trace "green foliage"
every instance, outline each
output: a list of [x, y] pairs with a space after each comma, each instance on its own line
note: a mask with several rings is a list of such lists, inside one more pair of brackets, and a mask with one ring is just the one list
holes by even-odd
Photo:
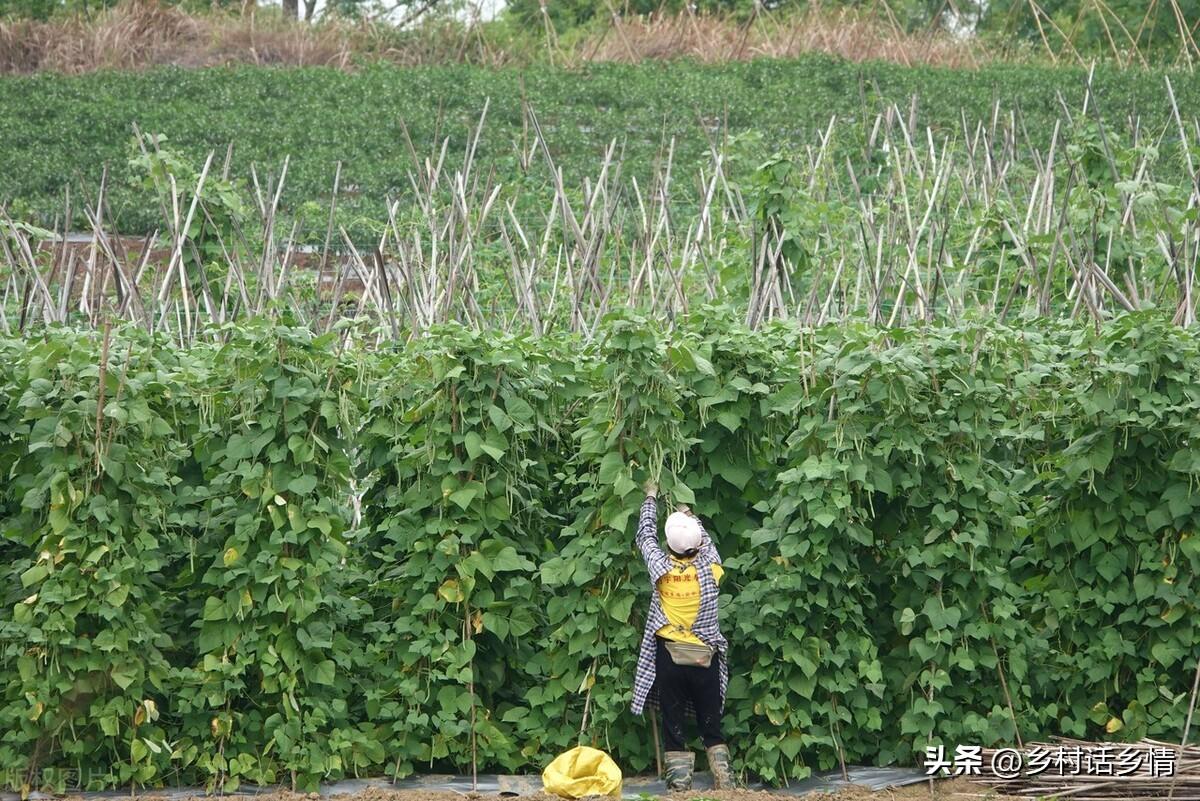
[[[623, 145], [623, 172], [645, 182], [668, 140], [674, 137], [680, 201], [688, 201], [694, 165], [707, 162], [710, 143], [698, 120], [725, 125], [729, 133], [759, 132], [771, 150], [760, 150], [750, 169], [761, 163], [764, 151], [788, 152], [813, 142], [834, 115], [869, 127], [874, 114], [893, 104], [907, 110], [917, 96], [916, 130], [931, 125], [935, 136], [962, 136], [962, 122], [991, 121], [994, 103], [1021, 109], [1032, 147], [1047, 149], [1060, 113], [1059, 92], [1071, 108], [1081, 108], [1087, 74], [1083, 69], [999, 66], [967, 72], [876, 63], [858, 64], [816, 55], [794, 60], [705, 65], [685, 63], [595, 64], [582, 69], [492, 70], [469, 66], [406, 68], [371, 66], [352, 73], [320, 68], [281, 70], [248, 67], [12, 77], [0, 81], [0, 106], [27, 112], [0, 116], [0, 199], [48, 226], [62, 213], [64, 188], [71, 184], [73, 198], [94, 197], [106, 164], [109, 170], [107, 200], [117, 227], [129, 233], [163, 228], [157, 196], [127, 180], [138, 171], [128, 163], [126, 148], [135, 122], [141, 130], [164, 134], [195, 170], [211, 150], [217, 152], [210, 181], [220, 172], [228, 144], [234, 143], [230, 175], [248, 176], [254, 164], [262, 182], [279, 173], [285, 154], [291, 157], [281, 205], [285, 217], [297, 216], [307, 201], [327, 207], [337, 162], [343, 162], [339, 208], [351, 232], [364, 228], [359, 219], [386, 221], [385, 199], [408, 189], [406, 174], [415, 167], [403, 145], [400, 121], [406, 123], [422, 159], [438, 150], [439, 137], [448, 136], [447, 166], [458, 164], [486, 101], [491, 105], [476, 157], [505, 188], [549, 185], [550, 177], [541, 158], [525, 166], [517, 143], [528, 143], [522, 115], [523, 101], [533, 106], [569, 187], [594, 174], [596, 162], [613, 138]], [[1170, 120], [1162, 71], [1130, 72], [1100, 65], [1095, 74], [1095, 99], [1109, 120], [1140, 114], [1141, 130], [1158, 130]], [[841, 171], [847, 158], [869, 168], [873, 156], [851, 141], [827, 161]], [[1184, 111], [1200, 101], [1200, 84], [1182, 75], [1173, 84]], [[298, 234], [324, 238], [325, 218], [320, 214]], [[1176, 129], [1166, 125], [1165, 149], [1173, 148]]]
[[43, 20], [59, 15], [73, 13], [85, 13], [92, 10], [98, 11], [104, 8], [115, 4], [115, 0], [98, 0], [90, 4], [85, 0], [0, 0], [0, 18], [29, 18]]
[[[740, 18], [749, 18], [753, 13], [753, 4], [744, 0], [702, 0], [686, 3], [682, 0], [624, 0], [620, 2], [600, 2], [596, 0], [570, 0], [566, 2], [542, 3], [537, 0], [515, 0], [505, 6], [505, 16], [532, 32], [540, 32], [544, 30], [543, 14], [548, 17], [555, 30], [560, 32], [581, 26], [607, 23], [614, 13], [625, 15], [648, 15], [656, 13], [682, 13], [689, 4], [693, 13], [731, 13]], [[780, 0], [769, 0], [763, 5], [769, 9], [779, 8]]]
[[561, 435], [555, 424], [572, 399], [574, 379], [568, 358], [544, 352], [534, 340], [478, 334], [452, 328], [407, 352], [370, 360], [361, 379], [370, 421], [362, 436], [361, 478], [370, 485], [362, 497], [364, 534], [360, 547], [373, 581], [363, 590], [377, 612], [365, 629], [363, 645], [373, 669], [363, 680], [367, 713], [379, 726], [393, 775], [402, 776], [436, 763], [470, 764], [472, 719], [478, 744], [492, 763], [512, 771], [539, 757], [540, 744], [521, 729], [530, 708], [525, 696], [540, 686], [538, 664], [542, 652], [535, 632], [544, 626], [544, 610], [538, 606], [537, 566], [549, 550], [561, 501], [554, 489], [561, 478]]
[[[246, 205], [249, 196], [245, 187], [230, 179], [208, 172], [201, 188], [200, 198], [196, 199], [196, 188], [199, 184], [200, 172], [160, 134], [152, 134], [130, 142], [128, 182], [133, 191], [154, 197], [161, 209], [170, 209], [175, 202], [183, 215], [196, 200], [203, 201], [202, 211], [194, 215], [192, 222], [185, 234], [188, 241], [181, 254], [191, 295], [212, 304], [214, 298], [222, 297], [229, 262], [234, 259], [251, 257], [245, 234], [250, 222]], [[168, 234], [162, 233], [158, 245], [167, 249], [173, 245]], [[247, 296], [252, 297], [257, 287], [253, 277], [247, 283]], [[261, 237], [255, 236], [253, 241], [262, 242]], [[304, 216], [302, 208], [297, 216]]]
[[304, 330], [280, 328], [267, 338], [240, 331], [229, 344], [213, 353], [203, 392], [190, 395], [197, 406], [192, 469], [183, 495], [190, 538], [188, 558], [176, 584], [196, 634], [188, 664], [178, 671], [179, 686], [171, 707], [187, 721], [177, 751], [181, 768], [197, 768], [210, 784], [230, 792], [243, 780], [267, 784], [289, 774], [296, 785], [311, 789], [321, 777], [378, 763], [383, 751], [355, 728], [349, 705], [357, 645], [349, 638], [349, 627], [368, 611], [346, 593], [355, 565], [348, 563], [346, 499], [352, 466], [343, 436], [351, 424], [344, 377], [330, 351], [337, 334], [314, 339]]
[[1170, 60], [1179, 56], [1181, 45], [1188, 44], [1194, 49], [1194, 22], [1200, 14], [1200, 4], [1195, 0], [1174, 0], [1162, 3], [1146, 3], [1141, 0], [1112, 0], [1101, 5], [1077, 0], [1050, 0], [1039, 4], [1044, 16], [1039, 17], [1029, 12], [1029, 5], [1023, 0], [974, 0], [969, 6], [978, 32], [993, 39], [1041, 42], [1043, 34], [1055, 46], [1060, 46], [1065, 34], [1073, 49], [1082, 54], [1109, 55], [1134, 51], [1134, 46], [1152, 60]]
[[1053, 476], [1032, 511], [1063, 523], [1038, 533], [1036, 561], [1020, 565], [1025, 584], [1043, 598], [1045, 630], [1053, 642], [1048, 678], [1057, 689], [1051, 713], [1064, 733], [1093, 731], [1098, 723], [1123, 738], [1140, 738], [1166, 720], [1177, 721], [1182, 692], [1171, 678], [1191, 671], [1196, 653], [1195, 588], [1190, 577], [1200, 564], [1200, 548], [1194, 533], [1200, 497], [1196, 490], [1196, 415], [1185, 410], [1195, 407], [1200, 396], [1186, 376], [1192, 367], [1180, 362], [1171, 337], [1159, 341], [1153, 333], [1123, 320], [1101, 342], [1078, 336], [1057, 344], [1060, 358], [1079, 362], [1082, 369], [1069, 380], [1062, 376], [1053, 382], [1063, 401], [1079, 412], [1075, 422], [1059, 419], [1050, 405], [1035, 418], [1039, 434], [1050, 447], [1035, 461], [1039, 472]]
[[187, 445], [171, 422], [179, 411], [172, 393], [175, 354], [123, 347], [98, 360], [96, 335], [65, 333], [20, 349], [7, 347], [4, 414], [5, 515], [2, 527], [11, 561], [6, 561], [8, 591], [0, 618], [4, 671], [0, 715], [6, 735], [0, 747], [0, 763], [27, 771], [53, 760], [57, 766], [89, 765], [89, 784], [104, 786], [162, 780], [172, 748], [156, 703], [170, 687], [171, 667], [165, 656], [173, 644], [161, 617], [177, 466], [187, 456]]
[[[117, 5], [119, 0], [0, 0], [0, 18], [20, 19], [27, 18], [43, 20], [70, 16], [88, 18], [92, 15]], [[164, 5], [181, 7], [193, 13], [199, 13], [220, 9], [240, 8], [240, 4], [232, 0], [157, 0]]]
[[[801, 777], [813, 769], [833, 766], [839, 744], [851, 757], [878, 745], [885, 695], [878, 654], [868, 623], [877, 604], [867, 580], [872, 570], [871, 493], [888, 486], [888, 475], [861, 448], [866, 422], [841, 405], [843, 395], [857, 399], [856, 379], [808, 382], [802, 365], [824, 355], [839, 357], [835, 376], [854, 376], [850, 363], [875, 361], [861, 340], [846, 342], [843, 353], [812, 354], [811, 345], [780, 331], [779, 346], [800, 359], [773, 375], [776, 387], [759, 401], [766, 415], [788, 421], [775, 449], [779, 472], [764, 478], [775, 485], [756, 507], [765, 513], [761, 525], [747, 533], [746, 546], [728, 562], [732, 573], [749, 578], [730, 606], [735, 641], [753, 643], [758, 656], [730, 687], [730, 695], [747, 699], [737, 709], [739, 721], [747, 730], [749, 755], [769, 781]], [[881, 412], [865, 397], [860, 405]]]
[[39, 769], [77, 769], [89, 787], [185, 781], [231, 790], [243, 782], [294, 782], [299, 788], [344, 776], [468, 770], [532, 771], [581, 738], [605, 748], [633, 772], [654, 764], [646, 722], [627, 713], [649, 586], [631, 539], [643, 481], [657, 479], [666, 503], [689, 502], [704, 518], [727, 562], [721, 619], [732, 646], [727, 722], [738, 768], [776, 783], [847, 761], [910, 762], [927, 743], [1004, 743], [1056, 733], [1122, 740], [1180, 734], [1197, 641], [1200, 395], [1200, 343], [1153, 312], [1122, 316], [1102, 329], [1038, 320], [1016, 330], [991, 323], [889, 330], [855, 326], [746, 330], [723, 308], [707, 308], [670, 330], [626, 310], [607, 318], [594, 341], [439, 328], [395, 351], [341, 352], [339, 332], [317, 338], [292, 326], [257, 323], [185, 352], [135, 329], [104, 335], [51, 329], [41, 339], [0, 340], [0, 546], [8, 590], [0, 610], [0, 762], [32, 775]]

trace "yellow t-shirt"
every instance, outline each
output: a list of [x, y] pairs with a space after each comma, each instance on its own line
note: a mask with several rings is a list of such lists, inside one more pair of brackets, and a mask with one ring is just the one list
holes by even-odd
[[[672, 570], [658, 580], [657, 585], [662, 607], [668, 622], [655, 633], [659, 636], [673, 641], [697, 644], [704, 644], [690, 631], [700, 609], [700, 586], [696, 568], [690, 559], [679, 559], [671, 555]], [[718, 564], [712, 564], [714, 581], [719, 584], [723, 575], [723, 567]]]

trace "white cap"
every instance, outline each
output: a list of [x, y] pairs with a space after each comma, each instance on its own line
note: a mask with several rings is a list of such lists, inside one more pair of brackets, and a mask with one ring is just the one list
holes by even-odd
[[682, 512], [673, 512], [667, 518], [665, 524], [665, 532], [667, 543], [671, 550], [679, 555], [700, 547], [702, 537], [700, 524], [689, 515]]

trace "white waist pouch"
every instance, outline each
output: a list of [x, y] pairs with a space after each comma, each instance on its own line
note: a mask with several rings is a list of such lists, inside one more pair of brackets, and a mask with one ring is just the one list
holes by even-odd
[[711, 646], [672, 641], [665, 641], [665, 646], [672, 660], [676, 665], [706, 668], [710, 666], [714, 650]]

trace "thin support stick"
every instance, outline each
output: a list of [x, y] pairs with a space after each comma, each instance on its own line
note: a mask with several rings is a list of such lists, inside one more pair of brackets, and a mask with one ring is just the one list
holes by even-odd
[[650, 717], [655, 753], [657, 777], [661, 779], [663, 775], [662, 755], [656, 707], [650, 706]]
[[585, 700], [585, 705], [583, 713], [579, 737], [579, 742], [582, 743], [588, 722], [590, 707], [590, 701], [594, 684], [594, 675], [596, 667], [595, 659], [587, 674], [585, 674], [584, 682], [588, 685]]
[[[1200, 691], [1200, 659], [1198, 659], [1191, 694], [1189, 708], [1185, 723], [1184, 730], [1179, 747], [1180, 755], [1182, 755], [1187, 742], [1190, 731], [1193, 716], [1196, 706], [1198, 689]], [[1174, 798], [1175, 789], [1179, 771], [1177, 770], [1173, 775], [1167, 798], [1170, 801]]]
[[[471, 671], [468, 690], [471, 698], [471, 715], [470, 738], [472, 782], [472, 792], [478, 792], [477, 758], [476, 719], [477, 700], [475, 695], [474, 666], [472, 658]], [[465, 612], [464, 627], [465, 639], [468, 641], [472, 640], [472, 623], [470, 607], [468, 602], [464, 606]]]

